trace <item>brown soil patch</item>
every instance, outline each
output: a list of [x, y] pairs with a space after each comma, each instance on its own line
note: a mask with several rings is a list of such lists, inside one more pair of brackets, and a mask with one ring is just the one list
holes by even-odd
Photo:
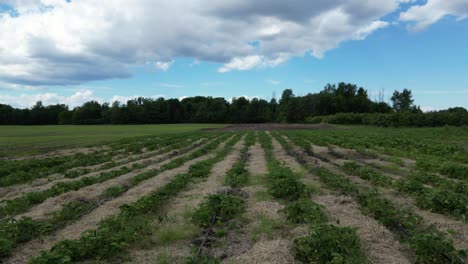
[[251, 175], [263, 175], [268, 173], [266, 172], [268, 172], [266, 163], [265, 154], [260, 144], [258, 143], [257, 143], [251, 147], [249, 151], [249, 161], [247, 165], [247, 169]]
[[[6, 261], [6, 263], [24, 263], [30, 258], [39, 254], [40, 251], [47, 250], [49, 249], [58, 242], [65, 239], [78, 239], [83, 232], [90, 229], [96, 228], [99, 222], [106, 218], [118, 213], [122, 205], [134, 202], [166, 184], [175, 176], [179, 174], [188, 172], [191, 165], [214, 156], [214, 154], [209, 154], [204, 156], [194, 159], [185, 163], [181, 166], [175, 169], [163, 172], [157, 176], [147, 180], [141, 183], [120, 196], [102, 205], [83, 217], [77, 222], [70, 225], [50, 236], [42, 240], [36, 239], [18, 247], [15, 251], [13, 256]], [[222, 147], [221, 144], [218, 149]]]
[[302, 172], [303, 170], [302, 166], [292, 157], [286, 153], [286, 152], [282, 147], [280, 143], [274, 138], [272, 138], [272, 142], [274, 155], [277, 160], [284, 164], [285, 164], [290, 167], [293, 171], [298, 172]]
[[270, 240], [262, 241], [255, 243], [251, 249], [245, 253], [241, 255], [235, 257], [231, 259], [226, 260], [225, 263], [244, 263], [255, 264], [266, 263], [277, 264], [294, 263], [298, 263], [292, 254], [292, 244], [290, 240], [284, 239], [277, 239], [275, 240]]
[[216, 128], [204, 129], [211, 131], [257, 131], [280, 130], [331, 130], [340, 129], [332, 125], [326, 124], [286, 124], [269, 123], [265, 124], [241, 124], [229, 125], [222, 128]]

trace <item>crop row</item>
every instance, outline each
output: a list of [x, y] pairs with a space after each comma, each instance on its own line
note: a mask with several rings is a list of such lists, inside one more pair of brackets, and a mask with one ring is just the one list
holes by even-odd
[[[82, 167], [91, 166], [107, 162], [112, 162], [113, 158], [122, 153], [128, 153], [122, 151], [122, 149], [110, 150], [98, 151], [88, 154], [83, 154], [81, 153], [69, 156], [65, 156], [53, 157], [42, 159], [14, 161], [2, 161], [2, 173], [0, 173], [0, 186], [4, 187], [27, 182], [57, 173], [65, 173], [69, 170], [78, 167]], [[171, 139], [172, 136], [164, 136], [166, 137], [154, 138], [147, 137], [145, 141], [147, 143], [145, 147], [149, 149], [154, 149]], [[80, 176], [75, 173], [69, 175], [73, 177]], [[133, 144], [138, 145], [136, 139]], [[86, 170], [81, 173], [86, 173]]]
[[[125, 157], [119, 160], [112, 160], [101, 165], [94, 169], [85, 168], [75, 169], [68, 170], [64, 175], [65, 178], [76, 178], [83, 175], [93, 172], [97, 172], [103, 170], [107, 170], [143, 159], [145, 159], [155, 155], [158, 155], [183, 146], [187, 146], [188, 143], [196, 140], [205, 139], [196, 134], [191, 135], [180, 135], [168, 138], [165, 140], [145, 146], [146, 151], [145, 153], [128, 157], [128, 153], [139, 153], [138, 151], [126, 152]], [[214, 134], [206, 137], [208, 139], [213, 138]], [[144, 148], [138, 147], [140, 152]], [[158, 151], [155, 153], [156, 149]]]
[[[131, 188], [146, 180], [159, 175], [161, 172], [179, 167], [186, 162], [204, 155], [216, 148], [228, 135], [222, 137], [191, 153], [176, 159], [162, 166], [158, 169], [154, 169], [137, 175], [131, 179], [128, 186], [119, 185], [109, 188], [101, 194], [98, 201], [89, 203], [79, 203], [75, 202], [64, 205], [63, 209], [59, 212], [54, 213], [51, 219], [39, 221], [35, 221], [29, 218], [23, 218], [19, 220], [12, 219], [0, 222], [0, 232], [5, 239], [0, 242], [6, 245], [0, 255], [8, 255], [12, 247], [18, 244], [26, 242], [36, 237], [48, 234], [64, 226], [71, 221], [75, 221], [84, 214], [95, 208], [100, 204], [102, 200], [107, 200], [118, 196], [124, 193]], [[76, 210], [69, 210], [71, 206]], [[61, 217], [66, 214], [68, 217]]]
[[[391, 177], [367, 165], [365, 166], [361, 165], [356, 162], [347, 162], [341, 169], [346, 173], [355, 175], [376, 185], [384, 187], [394, 187], [401, 192], [411, 195], [415, 200], [418, 206], [423, 209], [428, 209], [434, 212], [445, 214], [466, 221], [467, 207], [468, 201], [467, 194], [466, 183], [462, 182], [458, 183], [440, 176], [419, 171], [415, 172], [411, 172], [396, 181]], [[300, 137], [290, 136], [292, 140], [303, 147], [305, 152], [326, 162], [330, 162], [325, 158], [313, 153], [310, 149], [310, 143]], [[432, 187], [425, 186], [428, 184], [432, 185]]]
[[[229, 169], [224, 178], [224, 184], [226, 187], [223, 192], [214, 194], [208, 194], [198, 206], [191, 219], [194, 224], [205, 229], [202, 233], [204, 234], [203, 239], [192, 257], [189, 256], [188, 263], [220, 263], [220, 260], [212, 256], [206, 255], [202, 251], [209, 236], [214, 233], [226, 233], [224, 224], [244, 213], [245, 209], [245, 201], [240, 197], [231, 191], [231, 188], [244, 186], [249, 181], [249, 174], [246, 168], [246, 163], [248, 156], [248, 150], [255, 142], [254, 134], [251, 132], [245, 136], [244, 145], [240, 152], [240, 159]], [[218, 230], [213, 231], [214, 227]]]
[[337, 145], [341, 147], [350, 148], [369, 153], [370, 149], [378, 151], [382, 151], [395, 156], [408, 157], [416, 160], [417, 167], [428, 172], [436, 172], [451, 178], [463, 179], [466, 180], [468, 173], [468, 151], [458, 144], [443, 142], [439, 142], [435, 140], [424, 140], [419, 137], [410, 137], [398, 133], [394, 134], [387, 132], [387, 130], [377, 131], [380, 133], [369, 132], [363, 130], [358, 133], [355, 131], [341, 131], [326, 131], [288, 132], [285, 134], [295, 137], [300, 137], [304, 141], [310, 140], [319, 145]]
[[[130, 167], [124, 166], [116, 170], [100, 173], [99, 175], [92, 177], [84, 177], [78, 180], [66, 182], [59, 182], [55, 184], [50, 188], [42, 191], [30, 192], [20, 197], [10, 200], [5, 201], [5, 205], [0, 208], [0, 217], [2, 218], [24, 212], [34, 205], [39, 204], [51, 197], [57, 196], [63, 193], [71, 191], [76, 191], [84, 187], [99, 183], [101, 183], [128, 173], [137, 169], [143, 169], [151, 164], [139, 163], [135, 163]], [[192, 145], [187, 148], [186, 145], [190, 145], [190, 142], [183, 142], [185, 143], [175, 145], [172, 147], [186, 147], [182, 152], [188, 151], [193, 148], [197, 147], [197, 145]], [[170, 155], [157, 161], [158, 163], [170, 157]], [[172, 149], [166, 149], [164, 151], [168, 152]]]
[[426, 186], [423, 180], [424, 174], [419, 174], [415, 173], [411, 174], [394, 181], [391, 177], [381, 173], [367, 166], [360, 165], [355, 162], [349, 162], [344, 164], [343, 169], [346, 173], [355, 175], [361, 178], [369, 181], [377, 185], [386, 187], [393, 186], [402, 193], [406, 193], [414, 198], [418, 206], [423, 209], [428, 209], [434, 212], [449, 215], [462, 220], [466, 222], [466, 217], [468, 210], [468, 197], [466, 194], [466, 190], [462, 188], [461, 184], [453, 189], [447, 187], [452, 187], [452, 185], [446, 186], [446, 188], [438, 188]]
[[[409, 209], [402, 209], [395, 205], [388, 199], [384, 198], [375, 188], [368, 188], [352, 182], [349, 178], [343, 175], [334, 173], [324, 168], [314, 166], [308, 163], [305, 163], [306, 168], [311, 172], [319, 176], [322, 183], [327, 187], [341, 192], [354, 198], [359, 204], [364, 212], [370, 214], [378, 221], [400, 237], [402, 241], [408, 243], [414, 253], [416, 262], [421, 263], [463, 263], [466, 253], [465, 251], [455, 249], [452, 242], [446, 235], [432, 227], [424, 225], [421, 217], [415, 214]], [[288, 149], [293, 149], [289, 142], [278, 136], [278, 140]], [[304, 162], [304, 157], [300, 157], [300, 154], [294, 153], [298, 160]], [[295, 137], [289, 137], [294, 143]]]
[[260, 138], [261, 144], [265, 150], [268, 168], [268, 178], [270, 182], [268, 186], [268, 192], [274, 197], [281, 200], [287, 204], [284, 210], [288, 221], [294, 224], [307, 224], [309, 227], [309, 235], [304, 237], [299, 237], [294, 240], [294, 245], [295, 257], [304, 263], [366, 263], [367, 259], [361, 247], [356, 228], [344, 227], [339, 227], [329, 223], [329, 220], [322, 206], [314, 202], [310, 198], [310, 192], [307, 187], [300, 180], [299, 176], [288, 168], [280, 164], [274, 157], [272, 143], [270, 137], [263, 133]]
[[224, 148], [218, 151], [214, 157], [199, 162], [191, 166], [188, 173], [180, 174], [176, 175], [170, 182], [157, 190], [133, 203], [121, 207], [120, 213], [100, 222], [97, 229], [83, 233], [80, 239], [76, 240], [65, 240], [60, 242], [47, 252], [43, 252], [40, 256], [33, 258], [29, 263], [71, 263], [91, 259], [108, 259], [121, 254], [127, 249], [130, 244], [138, 241], [141, 236], [151, 231], [151, 227], [150, 223], [156, 218], [161, 217], [162, 209], [166, 207], [170, 199], [184, 189], [197, 177], [206, 177], [209, 173], [213, 165], [223, 159], [231, 150], [233, 145], [240, 139], [240, 135], [236, 135], [228, 141]]

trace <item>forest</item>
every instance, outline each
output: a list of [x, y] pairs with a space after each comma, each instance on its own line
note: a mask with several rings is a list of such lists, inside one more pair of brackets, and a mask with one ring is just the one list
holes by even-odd
[[45, 106], [39, 101], [31, 109], [18, 109], [8, 105], [0, 104], [0, 125], [17, 125], [94, 124], [165, 124], [188, 123], [268, 123], [272, 122], [295, 123], [314, 123], [355, 124], [385, 126], [440, 126], [447, 125], [460, 126], [468, 124], [468, 111], [461, 107], [450, 108], [446, 110], [423, 113], [419, 107], [415, 105], [411, 91], [406, 89], [394, 92], [391, 98], [391, 105], [384, 102], [377, 102], [370, 99], [367, 90], [354, 84], [343, 83], [327, 84], [322, 91], [301, 96], [296, 96], [291, 89], [284, 90], [280, 99], [273, 98], [269, 101], [256, 98], [249, 100], [243, 97], [233, 98], [230, 102], [223, 98], [196, 96], [183, 99], [147, 98], [140, 97], [125, 102], [101, 103], [93, 100], [73, 109], [63, 104]]

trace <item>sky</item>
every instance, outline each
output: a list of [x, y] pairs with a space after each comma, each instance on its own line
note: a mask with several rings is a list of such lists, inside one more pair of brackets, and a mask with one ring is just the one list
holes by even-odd
[[125, 101], [138, 96], [149, 97], [182, 98], [196, 95], [231, 98], [240, 96], [269, 99], [281, 96], [283, 89], [292, 89], [296, 95], [318, 92], [328, 83], [349, 82], [365, 88], [373, 100], [384, 94], [387, 102], [394, 90], [411, 89], [416, 103], [425, 111], [438, 110], [458, 106], [468, 108], [468, 0], [333, 0], [321, 1], [299, 0], [105, 0], [0, 0], [0, 103], [22, 108], [30, 107], [40, 100], [44, 105], [62, 103], [74, 107], [91, 100], [102, 102]]

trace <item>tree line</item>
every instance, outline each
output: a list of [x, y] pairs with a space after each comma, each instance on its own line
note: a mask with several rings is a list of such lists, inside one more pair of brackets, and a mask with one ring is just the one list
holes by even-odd
[[[347, 83], [327, 84], [323, 90], [317, 93], [310, 93], [304, 96], [296, 96], [291, 89], [284, 90], [281, 97], [278, 101], [274, 98], [268, 101], [263, 99], [254, 98], [250, 100], [243, 97], [233, 98], [230, 102], [223, 98], [206, 97], [198, 96], [186, 98], [181, 100], [160, 98], [156, 99], [139, 97], [125, 102], [101, 103], [94, 101], [87, 102], [80, 106], [70, 109], [67, 105], [61, 104], [45, 106], [41, 102], [37, 102], [32, 108], [24, 109], [14, 108], [8, 105], [0, 104], [0, 125], [42, 125], [65, 124], [158, 124], [181, 123], [251, 123], [284, 122], [292, 123], [303, 122], [326, 122], [341, 123], [360, 123], [364, 125], [365, 121], [350, 121], [351, 117], [330, 119], [330, 116], [342, 117], [344, 112], [369, 116], [380, 115], [407, 114], [425, 116], [419, 107], [415, 106], [411, 91], [406, 89], [401, 92], [395, 91], [391, 99], [392, 105], [382, 102], [376, 102], [370, 99], [366, 90], [354, 84]], [[459, 109], [458, 113], [467, 114]], [[395, 121], [393, 125], [398, 125]]]

